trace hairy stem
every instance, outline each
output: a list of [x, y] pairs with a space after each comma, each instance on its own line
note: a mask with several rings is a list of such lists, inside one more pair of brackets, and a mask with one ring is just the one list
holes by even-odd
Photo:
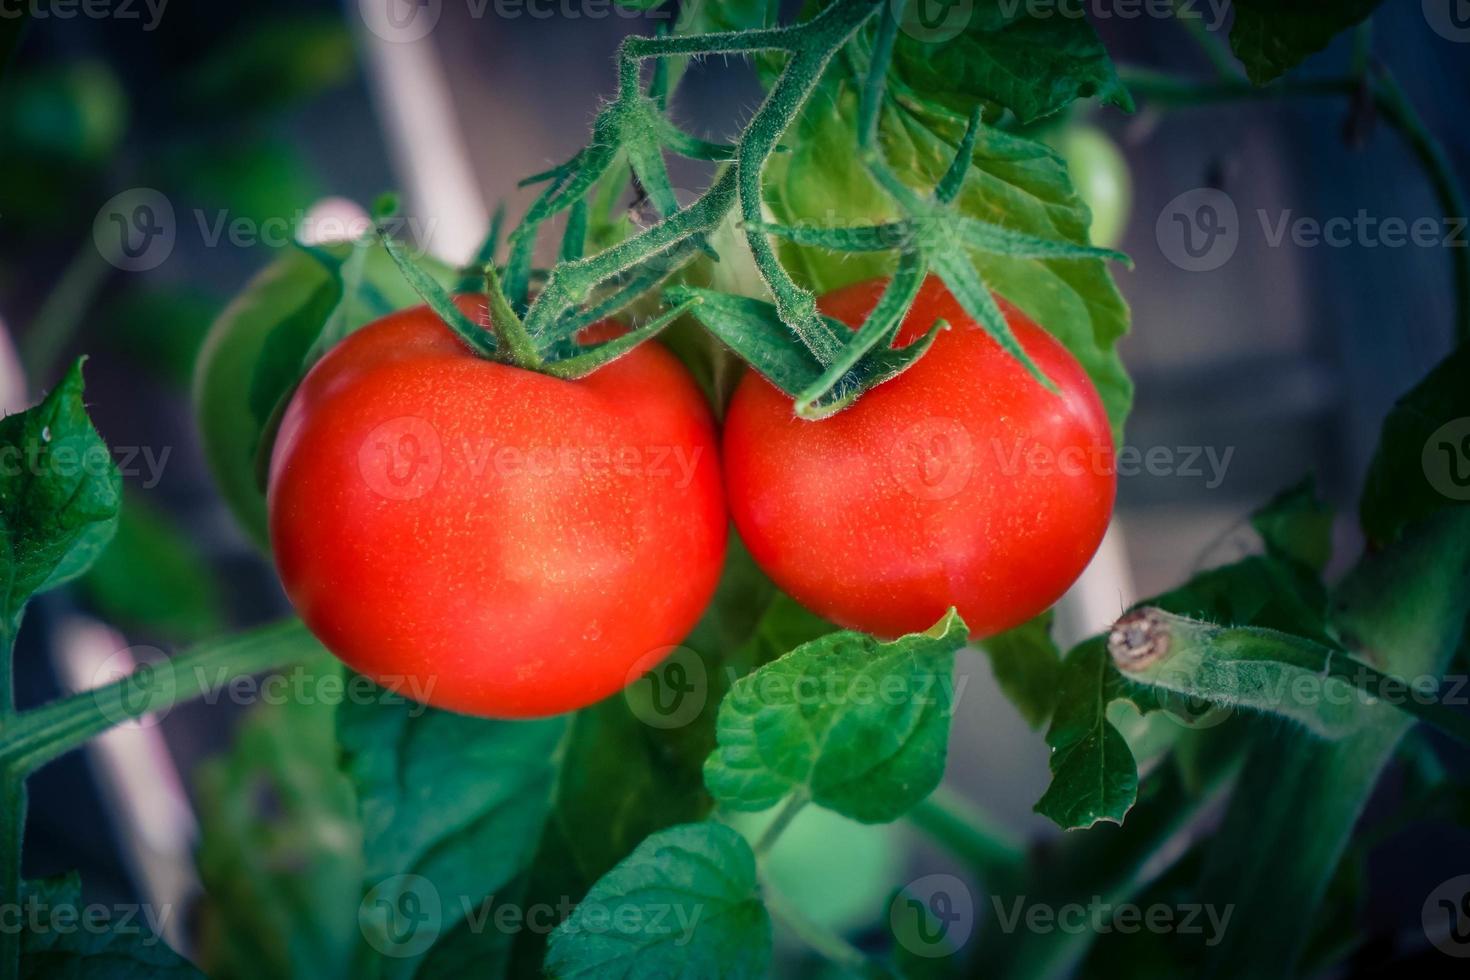
[[[648, 101], [641, 93], [641, 62], [650, 58], [782, 50], [792, 57], [742, 134], [734, 150], [735, 165], [724, 169], [699, 199], [634, 236], [587, 257], [558, 263], [527, 312], [525, 324], [532, 338], [554, 337], [556, 324], [597, 287], [673, 249], [690, 238], [712, 232], [737, 205], [749, 226], [745, 231], [760, 271], [775, 296], [781, 316], [809, 349], [824, 359], [837, 355], [841, 342], [816, 314], [814, 299], [795, 284], [780, 266], [768, 236], [759, 230], [761, 215], [761, 173], [765, 163], [810, 96], [829, 60], [882, 5], [882, 0], [838, 0], [811, 21], [792, 26], [688, 36], [629, 37], [619, 51], [619, 97], [598, 122], [610, 133], [647, 123]], [[528, 216], [514, 238], [520, 246], [520, 266], [528, 260], [529, 241], [539, 223], [571, 205], [573, 197], [562, 190], [569, 177], [564, 173]], [[668, 273], [694, 257], [691, 251], [669, 265]]]
[[753, 851], [759, 856], [767, 854], [781, 835], [808, 802], [808, 798], [804, 793], [798, 792], [788, 797], [776, 815], [753, 846]]
[[298, 662], [320, 655], [321, 647], [298, 620], [286, 620], [198, 646], [157, 665], [146, 666], [110, 684], [73, 694], [9, 718], [0, 734], [0, 759], [6, 772], [26, 774], [118, 724], [201, 697], [239, 677]]

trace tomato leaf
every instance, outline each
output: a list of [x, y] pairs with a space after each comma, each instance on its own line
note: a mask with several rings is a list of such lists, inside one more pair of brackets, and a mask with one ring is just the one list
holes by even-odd
[[597, 882], [571, 916], [553, 933], [544, 969], [552, 977], [589, 976], [692, 976], [712, 978], [758, 978], [768, 975], [772, 943], [770, 919], [760, 897], [754, 855], [742, 835], [723, 824], [708, 822], [677, 826], [650, 836], [625, 860]]
[[[1128, 743], [1110, 717], [1109, 708], [1130, 705], [1143, 715], [1163, 707], [1187, 707], [1173, 702], [1160, 703], [1159, 693], [1126, 680], [1111, 662], [1104, 637], [1093, 637], [1070, 651], [1062, 663], [1054, 712], [1048, 733], [1053, 781], [1035, 809], [1067, 829], [1087, 828], [1101, 821], [1121, 822], [1137, 798], [1138, 768]], [[1327, 596], [1320, 582], [1303, 574], [1299, 566], [1270, 557], [1252, 556], [1234, 564], [1205, 571], [1179, 587], [1139, 605], [1154, 605], [1175, 614], [1210, 621], [1272, 628], [1323, 643], [1332, 643], [1325, 624]]]
[[1251, 516], [1251, 524], [1265, 543], [1268, 555], [1289, 562], [1296, 562], [1320, 576], [1331, 556], [1332, 544], [1333, 511], [1318, 497], [1314, 479], [1309, 477], [1279, 494]]
[[[1019, 307], [1067, 347], [1088, 372], [1104, 403], [1118, 441], [1132, 401], [1132, 385], [1115, 348], [1128, 327], [1128, 310], [1103, 259], [1026, 257], [973, 250], [969, 255], [984, 284]], [[790, 152], [772, 157], [765, 170], [765, 195], [778, 223], [793, 228], [825, 228], [883, 224], [904, 218], [861, 163], [855, 151], [857, 94], [849, 80], [829, 77], [794, 126]], [[1090, 213], [1071, 186], [1065, 162], [1045, 145], [988, 126], [978, 129], [971, 170], [953, 205], [961, 214], [1038, 240], [1088, 245]], [[925, 195], [945, 176], [963, 140], [968, 121], [937, 106], [904, 101], [889, 103], [881, 114], [879, 134], [886, 159], [907, 185]], [[801, 285], [820, 293], [866, 279], [893, 274], [898, 260], [886, 253], [833, 254], [821, 248], [781, 242], [781, 261]]]
[[[1124, 825], [1103, 824], [1084, 831], [1073, 831], [1047, 844], [1014, 880], [991, 880], [986, 885], [998, 907], [1012, 908], [1018, 898], [1032, 906], [1060, 908], [1072, 903], [1085, 904], [1098, 895], [1113, 903], [1127, 902], [1186, 856], [1179, 840], [1200, 820], [1216, 809], [1230, 778], [1238, 768], [1240, 751], [1216, 742], [1217, 749], [1204, 755], [1197, 787], [1185, 780], [1177, 767], [1159, 766], [1144, 782], [1140, 797]], [[1092, 929], [1042, 930], [1022, 928], [982, 930], [973, 961], [984, 963], [995, 976], [1035, 978], [1079, 975], [1075, 968], [1100, 934]]]
[[1050, 763], [1052, 782], [1034, 809], [1065, 829], [1084, 829], [1103, 821], [1121, 823], [1137, 798], [1138, 772], [1134, 757], [1120, 732], [1107, 720], [1107, 707], [1117, 700], [1132, 700], [1142, 712], [1153, 704], [1130, 692], [1109, 660], [1103, 640], [1099, 636], [1076, 647], [1066, 656], [1060, 673], [1055, 711], [1046, 739], [1051, 751]]
[[979, 645], [987, 655], [998, 686], [1033, 728], [1039, 727], [1051, 716], [1058, 696], [1058, 684], [1063, 658], [1051, 635], [1054, 615], [1049, 611], [1024, 624], [984, 640]]
[[802, 645], [785, 656], [736, 682], [719, 708], [718, 747], [705, 764], [705, 782], [719, 804], [741, 811], [762, 811], [795, 792], [853, 819], [869, 823], [895, 820], [932, 791], [943, 775], [951, 714], [954, 653], [967, 643], [968, 630], [953, 610], [930, 630], [884, 643], [862, 633], [841, 631]]
[[[121, 476], [104, 442], [94, 429], [83, 404], [82, 360], [78, 360], [37, 407], [0, 419], [0, 451], [8, 464], [0, 468], [0, 637], [12, 637], [30, 596], [60, 586], [84, 573], [114, 536], [121, 499]], [[0, 645], [0, 656], [9, 645]]]
[[[775, 590], [734, 537], [716, 598], [676, 654], [655, 668], [651, 678], [572, 717], [551, 812], [531, 874], [525, 902], [559, 907], [566, 899], [576, 900], [650, 834], [674, 825], [704, 820], [713, 805], [701, 776], [704, 760], [715, 747], [715, 724], [720, 701], [733, 680], [798, 645], [835, 629]], [[512, 974], [537, 970], [544, 956], [545, 936], [527, 931], [517, 938]], [[679, 698], [666, 697], [670, 691], [683, 691]]]
[[1230, 38], [1232, 48], [1245, 66], [1249, 79], [1257, 85], [1263, 85], [1279, 77], [1325, 47], [1337, 35], [1367, 18], [1380, 4], [1382, 0], [1336, 0], [1330, 3], [1320, 3], [1313, 0], [1237, 0]]
[[[1321, 742], [1304, 733], [1264, 732], [1257, 738], [1220, 830], [1213, 836], [1198, 894], [1201, 902], [1235, 903], [1236, 915], [1222, 943], [1211, 953], [1211, 966], [1221, 976], [1283, 976], [1291, 974], [1311, 933], [1300, 926], [1312, 919], [1371, 793], [1410, 722], [1403, 713], [1385, 709], [1361, 732], [1336, 742]], [[1392, 546], [1365, 559], [1333, 593], [1334, 629], [1359, 656], [1402, 677], [1439, 676], [1463, 638], [1470, 605], [1470, 511], [1444, 512], [1418, 525]]]
[[337, 729], [345, 770], [357, 791], [365, 857], [363, 901], [359, 919], [367, 946], [381, 954], [383, 976], [438, 975], [433, 959], [441, 952], [457, 960], [475, 950], [484, 971], [507, 959], [512, 936], [501, 930], [475, 928], [468, 915], [512, 888], [529, 864], [551, 803], [558, 747], [567, 727], [565, 717], [529, 722], [500, 722], [463, 716], [393, 699], [391, 704], [350, 697], [338, 708]]
[[[251, 450], [257, 457], [257, 470], [264, 473], [280, 412], [302, 377], [331, 347], [356, 330], [392, 312], [421, 304], [421, 300], [381, 243], [367, 239], [352, 243], [310, 248], [309, 253], [321, 263], [328, 277], [315, 285], [309, 293], [291, 297], [290, 304], [271, 310], [252, 311], [253, 316], [274, 314], [279, 320], [268, 334], [250, 374], [249, 409], [258, 428], [256, 444]], [[417, 259], [416, 265], [435, 283], [445, 288], [457, 279], [456, 271], [425, 256]]]
[[1460, 506], [1470, 500], [1470, 383], [1470, 345], [1462, 345], [1397, 402], [1383, 424], [1378, 448], [1369, 468], [1360, 505], [1360, 521], [1369, 538], [1380, 545], [1394, 541], [1408, 523], [1427, 518], [1441, 509]]
[[894, 52], [892, 75], [910, 89], [966, 115], [977, 102], [1011, 110], [1024, 124], [1052, 114], [1080, 98], [1096, 97], [1100, 102], [1131, 111], [1134, 104], [1092, 26], [1076, 0], [1062, 0], [1044, 16], [1032, 15], [1027, 4], [1008, 4], [994, 0], [979, 0], [965, 19], [963, 30], [927, 22], [933, 15], [918, 1], [907, 4]]
[[[351, 956], [361, 938], [354, 896], [362, 883], [362, 837], [352, 785], [338, 768], [334, 704], [328, 698], [310, 696], [257, 703], [245, 717], [227, 754], [207, 761], [193, 776], [202, 834], [195, 858], [205, 889], [202, 911], [205, 924], [200, 960], [215, 977], [307, 976], [329, 980], [351, 976]], [[312, 680], [341, 680], [342, 667], [323, 651], [306, 667]]]
[[21, 913], [17, 921], [26, 927], [21, 936], [20, 976], [27, 977], [64, 977], [79, 980], [192, 980], [204, 976], [151, 931], [149, 923], [135, 920], [127, 929], [101, 929], [77, 926], [91, 921], [90, 911], [97, 907], [83, 902], [80, 879], [74, 874], [24, 882], [21, 904], [13, 909], [40, 909], [40, 928], [30, 928], [36, 921]]

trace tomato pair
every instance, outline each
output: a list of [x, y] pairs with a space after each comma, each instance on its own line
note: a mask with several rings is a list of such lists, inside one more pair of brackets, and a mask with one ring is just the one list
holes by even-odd
[[[481, 715], [524, 718], [573, 710], [614, 693], [657, 664], [697, 621], [716, 588], [725, 552], [727, 509], [756, 562], [790, 595], [836, 623], [888, 636], [928, 628], [953, 604], [980, 637], [1017, 625], [1051, 605], [1080, 573], [1101, 539], [1113, 502], [1112, 444], [1104, 408], [1084, 371], [1062, 346], [1012, 307], [1005, 312], [1022, 345], [1061, 392], [1049, 392], [967, 318], [940, 284], [927, 282], [898, 340], [906, 343], [942, 317], [954, 325], [915, 366], [828, 420], [797, 420], [790, 399], [753, 373], [737, 388], [726, 419], [722, 455], [712, 414], [685, 368], [660, 344], [646, 344], [581, 381], [560, 380], [476, 357], [425, 307], [389, 316], [350, 335], [307, 374], [285, 413], [272, 459], [269, 498], [271, 540], [280, 575], [294, 606], [325, 645], [355, 669], [436, 707]], [[822, 300], [826, 313], [855, 326], [877, 301], [881, 281], [837, 291]], [[479, 300], [466, 296], [460, 305], [478, 316]]]

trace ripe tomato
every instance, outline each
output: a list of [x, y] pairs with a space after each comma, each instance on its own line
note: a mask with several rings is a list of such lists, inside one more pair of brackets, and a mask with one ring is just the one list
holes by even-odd
[[[955, 605], [978, 639], [1018, 625], [1049, 607], [1081, 573], [1102, 539], [1116, 494], [1113, 448], [1105, 409], [1084, 370], [1062, 345], [1008, 303], [1001, 305], [1020, 343], [1062, 393], [1049, 392], [972, 321], [936, 278], [926, 282], [897, 339], [906, 344], [943, 317], [952, 325], [917, 364], [830, 418], [812, 422], [795, 418], [791, 399], [753, 372], [740, 383], [726, 417], [724, 439], [726, 486], [734, 522], [755, 560], [778, 585], [813, 611], [839, 624], [887, 637], [926, 629]], [[819, 302], [824, 312], [855, 327], [877, 302], [885, 283], [878, 279], [834, 291]]]
[[[713, 420], [691, 377], [663, 347], [648, 343], [578, 382], [565, 381], [475, 357], [427, 307], [388, 316], [351, 335], [313, 367], [288, 405], [274, 450], [268, 492], [272, 546], [282, 582], [298, 612], [324, 645], [353, 668], [406, 695], [454, 711], [496, 717], [539, 717], [577, 709], [618, 691], [656, 663], [694, 625], [714, 591], [722, 564], [727, 529]], [[465, 296], [458, 302], [472, 317], [484, 313], [480, 299]]]

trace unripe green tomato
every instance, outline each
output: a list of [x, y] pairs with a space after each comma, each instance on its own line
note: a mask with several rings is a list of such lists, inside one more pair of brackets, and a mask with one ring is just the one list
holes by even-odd
[[1092, 212], [1092, 243], [1100, 247], [1117, 247], [1126, 229], [1132, 202], [1132, 183], [1127, 161], [1112, 139], [1100, 129], [1087, 125], [1074, 125], [1068, 127], [1052, 141], [1055, 148], [1066, 160], [1074, 187]]
[[265, 496], [256, 479], [254, 458], [261, 427], [249, 408], [249, 394], [254, 367], [269, 334], [330, 278], [324, 266], [302, 251], [289, 250], [256, 275], [218, 317], [205, 337], [196, 361], [193, 388], [195, 414], [207, 463], [225, 501], [252, 541], [268, 551], [268, 538]]
[[[271, 332], [300, 308], [331, 276], [320, 262], [305, 252], [290, 248], [255, 276], [220, 315], [206, 335], [195, 363], [193, 394], [196, 417], [208, 465], [228, 506], [254, 543], [269, 551], [265, 498], [257, 476], [256, 459], [262, 428], [248, 405], [256, 363]], [[371, 320], [422, 302], [384, 248], [375, 245], [366, 258], [362, 279], [372, 287], [374, 302], [353, 305], [348, 327], [353, 330]], [[446, 287], [457, 277], [454, 269], [428, 256], [418, 256], [415, 263]]]

